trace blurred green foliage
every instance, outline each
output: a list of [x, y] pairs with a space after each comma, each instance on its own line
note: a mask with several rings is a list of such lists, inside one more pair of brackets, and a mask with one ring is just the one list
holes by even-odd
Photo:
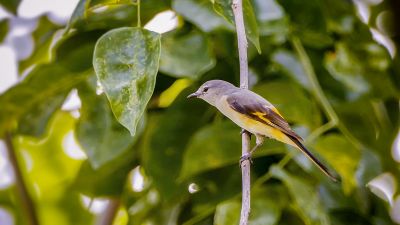
[[[44, 16], [38, 19], [38, 26], [32, 34], [35, 45], [32, 55], [19, 63], [19, 72], [27, 74], [22, 81], [0, 95], [0, 134], [11, 133], [26, 185], [38, 211], [40, 224], [92, 224], [113, 209], [107, 208], [100, 214], [95, 209], [96, 199], [106, 199], [118, 202], [114, 224], [206, 224], [229, 225], [238, 223], [240, 207], [241, 179], [238, 163], [240, 155], [240, 129], [203, 102], [185, 98], [203, 82], [212, 79], [222, 79], [238, 84], [239, 70], [234, 22], [229, 0], [141, 0], [141, 23], [145, 24], [157, 14], [169, 9], [177, 13], [177, 29], [161, 35], [137, 26], [138, 1], [118, 0], [80, 0], [66, 27], [55, 25]], [[391, 156], [394, 141], [399, 131], [400, 74], [395, 62], [399, 62], [399, 53], [391, 57], [387, 49], [373, 39], [370, 28], [377, 28], [370, 20], [367, 25], [360, 21], [353, 2], [344, 0], [311, 0], [307, 1], [285, 0], [244, 0], [244, 14], [249, 47], [250, 80], [255, 91], [272, 102], [305, 140], [308, 147], [324, 162], [341, 176], [342, 183], [333, 183], [325, 177], [302, 154], [283, 144], [269, 139], [256, 154], [252, 168], [252, 210], [250, 225], [307, 225], [394, 224], [389, 214], [393, 209], [390, 202], [400, 193], [396, 190], [384, 201], [370, 191], [366, 184], [384, 172], [390, 173], [394, 184], [399, 186], [399, 164]], [[24, 216], [16, 185], [0, 191], [0, 206], [12, 212], [17, 224], [30, 224]], [[82, 105], [78, 116], [60, 109], [71, 90], [77, 90]], [[14, 13], [20, 1], [0, 1], [6, 9]], [[386, 7], [385, 1], [372, 8], [372, 20]], [[0, 22], [0, 40], [7, 34], [9, 25], [7, 20]], [[80, 147], [87, 157], [73, 158], [69, 152]], [[69, 146], [64, 143], [72, 139], [80, 146]]]

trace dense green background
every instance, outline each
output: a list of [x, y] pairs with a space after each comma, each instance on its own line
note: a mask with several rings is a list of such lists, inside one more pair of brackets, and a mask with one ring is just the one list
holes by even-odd
[[[229, 0], [141, 0], [141, 25], [145, 24], [161, 11], [172, 10], [178, 14], [178, 29], [161, 35], [137, 27], [137, 5], [128, 0], [81, 0], [66, 28], [55, 25], [43, 16], [33, 34], [36, 49], [29, 58], [19, 63], [20, 73], [28, 73], [24, 80], [0, 96], [0, 134], [11, 133], [26, 184], [35, 205], [41, 224], [91, 224], [102, 216], [91, 213], [82, 202], [83, 195], [92, 198], [112, 198], [119, 208], [114, 224], [235, 224], [238, 220], [240, 207], [241, 177], [238, 162], [240, 155], [240, 129], [205, 103], [198, 100], [187, 100], [186, 96], [207, 79], [222, 79], [238, 84], [239, 77], [236, 38]], [[373, 40], [369, 27], [376, 28], [375, 17], [389, 6], [385, 1], [373, 7], [368, 25], [361, 22], [351, 1], [339, 0], [244, 0], [246, 32], [249, 40], [249, 58], [250, 80], [254, 90], [272, 102], [305, 140], [308, 147], [343, 179], [341, 183], [333, 183], [325, 177], [302, 155], [292, 148], [271, 140], [256, 153], [252, 170], [252, 205], [251, 224], [270, 225], [295, 225], [394, 224], [390, 217], [392, 196], [385, 200], [374, 195], [366, 185], [383, 172], [391, 173], [395, 185], [399, 185], [400, 166], [391, 156], [392, 145], [399, 130], [399, 109], [400, 83], [398, 54], [392, 59], [385, 48]], [[17, 224], [28, 224], [14, 185], [5, 190], [0, 190], [0, 205], [14, 214]], [[75, 160], [66, 155], [62, 143], [71, 130], [87, 156], [88, 160]], [[76, 88], [82, 103], [79, 119], [60, 109], [68, 94]], [[144, 189], [139, 191], [131, 188], [132, 179], [137, 179], [138, 171], [144, 178]], [[19, 1], [0, 1], [6, 8], [15, 13]], [[1, 38], [7, 31], [7, 22], [2, 21]], [[31, 166], [26, 166], [24, 154], [31, 158]], [[98, 81], [104, 94], [99, 94]]]

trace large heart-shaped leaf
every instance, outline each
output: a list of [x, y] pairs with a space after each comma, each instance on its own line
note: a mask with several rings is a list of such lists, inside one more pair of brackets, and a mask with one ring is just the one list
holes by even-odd
[[160, 54], [160, 35], [154, 32], [138, 28], [118, 28], [110, 31], [103, 35], [98, 41], [95, 48], [93, 63], [98, 79], [103, 87], [111, 105], [112, 110], [117, 120], [130, 131], [131, 135], [135, 135], [137, 125], [153, 92], [155, 86], [156, 76], [158, 70]]

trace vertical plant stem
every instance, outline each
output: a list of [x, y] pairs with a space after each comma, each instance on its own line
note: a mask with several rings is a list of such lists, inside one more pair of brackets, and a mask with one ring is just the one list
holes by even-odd
[[316, 75], [310, 59], [303, 46], [300, 40], [296, 37], [292, 37], [291, 42], [295, 50], [299, 57], [301, 63], [303, 67], [310, 82], [314, 95], [321, 105], [330, 120], [329, 125], [326, 126], [333, 126], [331, 127], [337, 126], [341, 132], [345, 135], [356, 148], [360, 148], [362, 145], [351, 133], [344, 125], [339, 122], [339, 119], [335, 111], [329, 102], [327, 98], [323, 92], [321, 86], [320, 86]]
[[337, 125], [338, 121], [339, 121], [337, 116], [335, 112], [327, 99], [324, 94], [322, 90], [316, 77], [316, 75], [310, 60], [302, 44], [298, 38], [296, 37], [292, 37], [291, 40], [293, 46], [295, 50], [299, 57], [301, 64], [302, 64], [308, 79], [310, 82], [313, 92], [317, 99], [319, 101], [328, 117], [333, 124]]
[[120, 204], [120, 199], [110, 198], [106, 208], [103, 213], [101, 213], [97, 220], [95, 224], [98, 225], [112, 225], [118, 211]]
[[5, 134], [5, 142], [7, 150], [8, 157], [13, 170], [14, 175], [15, 179], [15, 184], [18, 192], [18, 196], [22, 210], [23, 210], [23, 214], [27, 220], [30, 225], [37, 225], [39, 224], [34, 203], [30, 196], [27, 188], [23, 179], [23, 177], [16, 155], [14, 146], [12, 141], [12, 137], [11, 133], [7, 132]]
[[140, 4], [140, 0], [137, 0], [137, 27], [139, 27], [140, 29], [141, 25], [141, 11], [140, 11], [141, 9]]
[[[247, 42], [244, 23], [243, 14], [242, 0], [233, 0], [232, 5], [235, 21], [237, 35], [239, 56], [240, 70], [240, 87], [244, 89], [248, 89], [248, 72], [247, 49]], [[247, 225], [250, 212], [250, 160], [246, 160], [241, 163], [242, 177], [242, 204], [240, 221], [240, 225]], [[250, 150], [250, 135], [246, 132], [242, 132], [242, 157], [248, 154]]]

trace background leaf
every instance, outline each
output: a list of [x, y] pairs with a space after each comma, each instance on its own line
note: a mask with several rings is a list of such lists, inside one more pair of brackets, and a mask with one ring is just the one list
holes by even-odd
[[[277, 224], [280, 218], [282, 208], [286, 205], [287, 198], [277, 198], [278, 194], [282, 192], [282, 187], [280, 187], [276, 186], [271, 186], [254, 189], [252, 193], [252, 197], [251, 206], [252, 212], [249, 219], [249, 225], [272, 225]], [[214, 224], [218, 225], [222, 225], [235, 224], [239, 223], [241, 205], [240, 201], [236, 200], [229, 200], [221, 203], [217, 206], [215, 215], [214, 220]]]
[[357, 185], [355, 174], [358, 166], [358, 163], [361, 157], [361, 153], [359, 149], [356, 148], [342, 136], [331, 134], [333, 135], [328, 135], [318, 140], [319, 141], [315, 144], [315, 148], [320, 155], [339, 173], [343, 183], [342, 183], [345, 194], [349, 194]]
[[19, 6], [20, 2], [20, 0], [1, 0], [0, 2], [0, 6], [1, 5], [6, 9], [11, 12], [11, 13], [16, 14], [18, 6]]
[[212, 5], [210, 4], [210, 0], [174, 0], [172, 4], [172, 8], [178, 13], [186, 19], [194, 24], [200, 29], [205, 32], [210, 32], [214, 30], [221, 29], [225, 29], [232, 30], [234, 29], [232, 25], [218, 15], [213, 9]]
[[95, 170], [106, 164], [124, 153], [134, 143], [135, 139], [131, 137], [128, 131], [116, 121], [108, 105], [108, 102], [105, 95], [96, 95], [95, 91], [86, 85], [82, 85], [79, 89], [79, 96], [82, 102], [81, 116], [77, 125], [76, 136], [85, 151], [92, 166]]
[[302, 89], [298, 86], [291, 82], [282, 80], [283, 81], [278, 81], [265, 83], [261, 85], [257, 85], [254, 87], [254, 91], [261, 95], [277, 107], [277, 108], [282, 114], [289, 122], [293, 122], [299, 124], [305, 124], [311, 129], [315, 128], [321, 125], [321, 118], [320, 113], [315, 102], [314, 102], [306, 95]]
[[[240, 158], [241, 153], [240, 144], [240, 140], [236, 138], [240, 133], [240, 128], [230, 121], [226, 121], [217, 123], [204, 127], [197, 132], [190, 141], [186, 149], [184, 156], [183, 164], [179, 178], [184, 179], [205, 171], [223, 167], [229, 165], [236, 165]], [[275, 141], [268, 141], [255, 153], [255, 157], [270, 154], [279, 153], [283, 152], [280, 144]]]
[[[244, 0], [243, 3], [243, 13], [245, 29], [246, 35], [249, 40], [253, 43], [259, 53], [261, 53], [261, 50], [259, 40], [259, 31], [256, 18], [254, 12], [253, 13], [253, 8], [250, 2], [250, 0]], [[234, 17], [232, 9], [232, 0], [213, 0], [214, 8], [215, 11], [222, 16], [230, 23], [234, 26], [235, 22]]]
[[6, 36], [8, 32], [9, 27], [9, 23], [8, 20], [4, 19], [0, 21], [0, 43], [3, 42], [3, 41]]
[[330, 224], [329, 218], [321, 204], [318, 198], [317, 192], [310, 183], [303, 179], [299, 177], [294, 176], [290, 174], [275, 165], [271, 170], [273, 176], [283, 181], [288, 189], [291, 196], [293, 197], [295, 205], [295, 209], [299, 214], [303, 220], [305, 224], [321, 224], [325, 225]]
[[212, 52], [210, 43], [205, 36], [198, 32], [193, 32], [186, 35], [180, 35], [177, 33], [170, 33], [162, 37], [162, 44], [163, 48], [161, 52], [160, 65], [160, 71], [175, 77], [189, 77], [195, 79], [215, 66], [215, 58]]
[[[153, 118], [153, 123], [149, 125], [148, 129], [145, 133], [144, 141], [142, 151], [143, 163], [150, 177], [152, 177], [155, 185], [166, 199], [172, 199], [182, 192], [184, 187], [178, 180], [179, 173], [182, 165], [182, 161], [184, 150], [192, 134], [199, 128], [204, 125], [205, 118], [204, 114], [206, 106], [197, 101], [188, 101], [186, 97], [190, 92], [187, 88], [177, 98], [174, 102], [163, 115], [157, 116], [157, 120]], [[189, 113], [185, 111], [188, 108], [194, 109]]]

